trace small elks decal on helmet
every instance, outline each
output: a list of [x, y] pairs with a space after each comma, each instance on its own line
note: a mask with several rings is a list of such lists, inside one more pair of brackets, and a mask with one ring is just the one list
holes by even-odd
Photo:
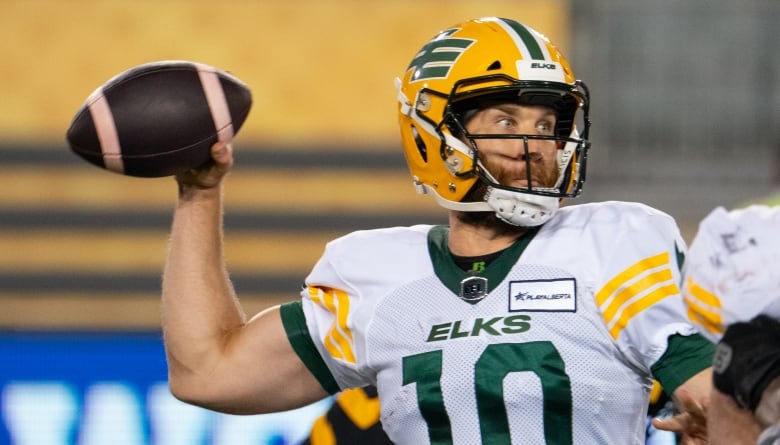
[[412, 70], [411, 82], [437, 78], [446, 78], [457, 59], [465, 50], [473, 44], [476, 40], [472, 39], [458, 38], [452, 38], [451, 35], [460, 30], [459, 28], [453, 28], [442, 32], [424, 46], [411, 62], [408, 68]]

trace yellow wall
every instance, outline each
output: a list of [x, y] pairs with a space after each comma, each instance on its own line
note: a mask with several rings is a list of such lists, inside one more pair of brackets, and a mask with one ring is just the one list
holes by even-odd
[[198, 60], [231, 71], [252, 86], [256, 104], [241, 134], [242, 141], [268, 141], [303, 144], [363, 140], [393, 143], [396, 138], [395, 97], [392, 80], [407, 66], [415, 51], [439, 30], [468, 18], [490, 15], [507, 16], [532, 25], [550, 37], [566, 54], [568, 39], [567, 0], [257, 0], [0, 0], [0, 140], [62, 141], [71, 117], [90, 92], [110, 77], [130, 67], [153, 60], [174, 59]]
[[[167, 59], [198, 60], [233, 72], [252, 87], [256, 103], [237, 140], [237, 150], [300, 146], [314, 150], [329, 146], [398, 148], [393, 78], [400, 75], [417, 50], [438, 31], [467, 18], [490, 15], [509, 16], [529, 24], [544, 32], [565, 51], [568, 43], [567, 3], [563, 0], [131, 0], [0, 0], [0, 147], [21, 142], [32, 150], [36, 144], [67, 150], [64, 135], [74, 113], [93, 90], [113, 75], [144, 62]], [[414, 195], [408, 171], [392, 168], [376, 171], [307, 170], [302, 176], [257, 165], [236, 169], [228, 179], [227, 211], [296, 215], [316, 222], [319, 215], [337, 214], [347, 220], [352, 215], [443, 215], [431, 198]], [[122, 277], [126, 272], [153, 277], [161, 272], [166, 249], [167, 227], [140, 229], [98, 226], [91, 227], [0, 225], [0, 276], [51, 274], [82, 277]], [[142, 216], [167, 212], [175, 204], [175, 185], [169, 177], [154, 180], [122, 177], [85, 164], [4, 163], [0, 151], [0, 189], [8, 191], [0, 199], [0, 212], [20, 212], [40, 221], [56, 217], [49, 209], [88, 214], [92, 212], [132, 211]], [[0, 327], [25, 329], [46, 328], [159, 328], [159, 292], [136, 294], [117, 286], [115, 292], [75, 290], [53, 281], [49, 290], [33, 291], [0, 288]], [[227, 235], [226, 253], [233, 273], [305, 276], [327, 241], [341, 233], [312, 226], [311, 231], [232, 230]], [[249, 314], [271, 304], [297, 297], [294, 290], [284, 295], [241, 293], [241, 302]]]

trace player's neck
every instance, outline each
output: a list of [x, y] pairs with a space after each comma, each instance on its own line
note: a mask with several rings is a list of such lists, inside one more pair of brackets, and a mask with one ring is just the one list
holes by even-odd
[[505, 249], [510, 246], [525, 233], [527, 229], [507, 224], [500, 221], [477, 220], [459, 217], [457, 212], [450, 212], [449, 219], [450, 230], [448, 240], [448, 246], [451, 252], [456, 255], [470, 257], [485, 255]]

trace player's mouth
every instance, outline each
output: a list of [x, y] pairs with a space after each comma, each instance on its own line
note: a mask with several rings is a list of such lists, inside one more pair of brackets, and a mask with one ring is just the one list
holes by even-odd
[[541, 181], [534, 177], [531, 178], [530, 186], [527, 178], [517, 179], [511, 180], [508, 185], [515, 188], [529, 189], [544, 187]]

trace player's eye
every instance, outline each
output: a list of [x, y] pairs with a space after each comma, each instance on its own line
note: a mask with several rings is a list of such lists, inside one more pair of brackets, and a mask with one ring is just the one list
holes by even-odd
[[554, 129], [554, 123], [548, 120], [543, 120], [538, 122], [536, 127], [538, 131], [542, 134], [552, 134]]
[[502, 118], [498, 120], [497, 124], [500, 128], [505, 129], [510, 129], [514, 127], [514, 122], [512, 119], [508, 118]]

